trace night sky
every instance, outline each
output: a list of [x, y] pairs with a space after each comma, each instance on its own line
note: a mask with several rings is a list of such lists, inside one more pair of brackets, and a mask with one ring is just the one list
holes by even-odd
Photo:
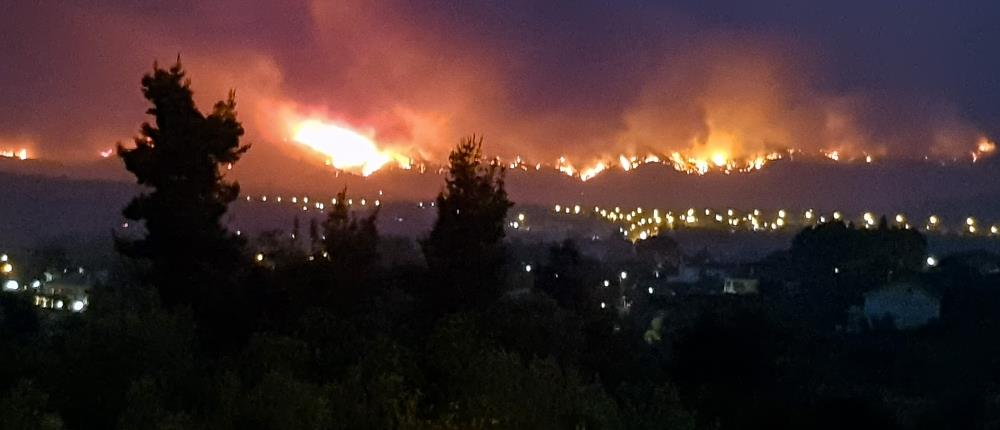
[[[728, 145], [734, 157], [777, 148], [830, 149], [892, 157], [952, 156], [969, 152], [979, 137], [1000, 135], [1000, 80], [994, 76], [1000, 61], [1000, 3], [993, 1], [841, 1], [837, 2], [704, 0], [675, 2], [585, 1], [232, 1], [5, 1], [0, 8], [0, 148], [26, 146], [41, 158], [84, 161], [135, 135], [146, 108], [138, 82], [155, 60], [169, 65], [180, 53], [203, 109], [235, 87], [241, 115], [258, 154], [301, 156], [305, 150], [289, 142], [289, 118], [320, 117], [372, 135], [380, 145], [434, 159], [461, 136], [474, 132], [486, 134], [490, 152], [549, 161], [563, 154], [575, 159], [629, 152], [695, 150], [706, 145]], [[261, 156], [253, 163], [266, 164], [271, 157]]]

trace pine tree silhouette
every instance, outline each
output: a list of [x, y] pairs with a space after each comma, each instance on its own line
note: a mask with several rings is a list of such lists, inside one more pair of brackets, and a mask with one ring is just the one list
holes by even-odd
[[117, 150], [127, 169], [135, 175], [138, 183], [149, 189], [136, 196], [124, 209], [123, 214], [128, 220], [144, 221], [146, 236], [136, 240], [117, 239], [119, 251], [130, 257], [148, 260], [151, 264], [150, 282], [159, 289], [162, 300], [167, 306], [198, 305], [200, 295], [213, 294], [209, 289], [231, 277], [243, 262], [241, 243], [220, 221], [228, 206], [239, 194], [239, 184], [225, 181], [225, 167], [236, 163], [250, 147], [239, 143], [245, 131], [236, 116], [235, 92], [231, 91], [227, 99], [216, 103], [211, 113], [205, 116], [195, 105], [190, 84], [179, 60], [167, 70], [155, 64], [152, 73], [145, 75], [141, 81], [143, 95], [153, 105], [146, 112], [155, 118], [153, 123], [142, 123], [140, 136], [134, 138], [135, 148], [126, 148], [119, 143]]
[[513, 204], [508, 198], [504, 184], [504, 168], [496, 163], [485, 163], [482, 159], [482, 137], [473, 136], [462, 140], [449, 156], [449, 168], [445, 188], [437, 197], [438, 217], [428, 238], [421, 243], [429, 268], [439, 277], [445, 302], [451, 305], [467, 305], [480, 306], [488, 304], [500, 294], [502, 289], [505, 254], [503, 239], [505, 235], [504, 226], [508, 210]]

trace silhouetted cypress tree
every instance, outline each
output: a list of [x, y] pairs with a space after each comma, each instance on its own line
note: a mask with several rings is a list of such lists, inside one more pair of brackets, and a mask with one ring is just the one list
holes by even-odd
[[428, 238], [421, 243], [429, 268], [438, 275], [444, 288], [445, 300], [450, 303], [464, 302], [475, 305], [487, 304], [500, 294], [503, 283], [502, 275], [504, 270], [505, 250], [502, 242], [505, 235], [504, 226], [508, 210], [514, 204], [508, 199], [504, 184], [504, 168], [496, 163], [483, 163], [481, 151], [483, 138], [474, 136], [462, 140], [449, 156], [449, 168], [445, 188], [437, 197], [438, 217]]
[[128, 170], [134, 174], [139, 184], [151, 189], [138, 195], [122, 211], [127, 219], [145, 222], [146, 236], [134, 241], [118, 240], [119, 251], [128, 256], [148, 260], [151, 264], [151, 282], [158, 288], [165, 305], [198, 305], [206, 295], [219, 296], [219, 291], [208, 291], [231, 278], [242, 263], [241, 242], [221, 224], [220, 219], [239, 192], [238, 183], [224, 181], [224, 167], [238, 161], [250, 147], [239, 143], [244, 130], [236, 117], [235, 93], [231, 91], [227, 100], [218, 102], [206, 117], [195, 105], [189, 83], [179, 61], [171, 67], [163, 69], [154, 64], [153, 72], [144, 76], [141, 82], [143, 95], [153, 106], [146, 112], [155, 118], [155, 123], [143, 123], [133, 149], [118, 144], [118, 153]]

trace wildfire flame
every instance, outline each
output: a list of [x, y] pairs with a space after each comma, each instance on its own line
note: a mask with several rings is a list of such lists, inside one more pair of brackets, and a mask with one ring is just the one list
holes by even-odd
[[304, 121], [298, 124], [292, 140], [308, 147], [328, 157], [327, 163], [338, 169], [356, 171], [365, 176], [370, 175], [394, 159], [398, 161], [400, 165], [405, 167], [410, 165], [408, 158], [379, 149], [373, 138], [345, 127], [313, 119]]
[[644, 164], [663, 164], [668, 165], [681, 172], [689, 174], [703, 175], [715, 171], [726, 174], [737, 173], [746, 173], [762, 169], [767, 162], [784, 158], [784, 153], [776, 152], [737, 159], [722, 151], [715, 151], [706, 157], [686, 156], [678, 152], [673, 152], [668, 157], [662, 158], [655, 154], [648, 154], [644, 156], [622, 154], [614, 158], [601, 159], [592, 163], [587, 167], [578, 168], [568, 161], [566, 156], [560, 157], [554, 167], [565, 175], [585, 181], [592, 179], [609, 168], [615, 166], [626, 172], [630, 171]]
[[595, 166], [588, 168], [582, 170], [580, 174], [580, 180], [586, 181], [596, 176], [602, 172], [607, 168], [607, 165], [602, 162], [598, 162]]
[[972, 152], [972, 160], [975, 164], [979, 159], [992, 155], [996, 149], [996, 143], [989, 141], [986, 137], [981, 137], [977, 144], [976, 150]]
[[996, 150], [996, 145], [992, 142], [986, 139], [987, 138], [983, 138], [978, 142], [977, 148], [980, 153], [991, 153]]
[[[824, 149], [811, 153], [792, 148], [769, 152], [759, 151], [747, 152], [736, 135], [718, 133], [709, 138], [704, 145], [671, 152], [613, 153], [583, 161], [570, 159], [565, 155], [550, 163], [539, 163], [518, 155], [506, 161], [498, 158], [492, 161], [509, 167], [526, 171], [550, 168], [572, 178], [586, 182], [609, 170], [631, 171], [645, 164], [657, 164], [669, 166], [680, 172], [692, 175], [749, 173], [760, 170], [773, 161], [789, 157], [825, 157], [831, 161], [849, 163], [854, 162], [875, 163], [876, 157], [887, 156], [884, 152], [870, 152], [841, 147]], [[429, 165], [419, 155], [416, 160], [404, 155], [392, 144], [377, 141], [374, 132], [365, 132], [340, 122], [328, 120], [328, 116], [321, 113], [302, 114], [289, 109], [281, 123], [287, 124], [286, 135], [291, 135], [291, 140], [323, 155], [327, 164], [338, 169], [368, 176], [388, 165], [395, 165], [403, 169], [418, 169], [422, 174]], [[984, 137], [977, 140], [971, 153], [973, 162], [996, 153], [996, 144]], [[102, 151], [101, 156], [111, 155]]]
[[22, 148], [18, 150], [0, 150], [0, 157], [11, 158], [15, 158], [23, 161], [28, 159], [28, 152], [26, 148]]

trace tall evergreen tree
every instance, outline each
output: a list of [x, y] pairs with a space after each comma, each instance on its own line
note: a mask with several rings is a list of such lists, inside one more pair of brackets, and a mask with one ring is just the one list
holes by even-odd
[[336, 267], [350, 270], [356, 272], [364, 272], [370, 270], [377, 263], [378, 257], [377, 247], [378, 243], [378, 233], [376, 223], [379, 209], [376, 209], [366, 216], [362, 217], [352, 216], [347, 203], [347, 191], [345, 187], [337, 196], [335, 204], [322, 225], [323, 231], [322, 248], [324, 252], [324, 257]]
[[189, 81], [179, 61], [167, 70], [154, 65], [152, 73], [145, 75], [141, 82], [143, 95], [153, 105], [147, 111], [156, 121], [143, 123], [133, 149], [118, 144], [118, 153], [128, 170], [134, 174], [139, 184], [151, 189], [138, 195], [122, 210], [126, 219], [145, 222], [146, 236], [137, 240], [118, 240], [119, 250], [127, 256], [148, 260], [151, 264], [151, 281], [159, 290], [164, 303], [169, 306], [198, 305], [199, 296], [221, 294], [208, 290], [231, 277], [243, 262], [239, 239], [226, 229], [220, 221], [228, 206], [239, 194], [238, 183], [224, 181], [225, 166], [235, 164], [250, 147], [239, 143], [244, 131], [236, 116], [235, 93], [231, 91], [227, 99], [216, 103], [210, 114], [205, 115], [195, 106]]
[[504, 184], [504, 168], [496, 163], [486, 163], [482, 158], [482, 137], [472, 136], [461, 141], [449, 155], [449, 167], [445, 188], [437, 197], [438, 217], [428, 238], [421, 243], [429, 268], [440, 277], [441, 284], [446, 302], [479, 305], [487, 304], [500, 294], [503, 283], [505, 252], [503, 241], [505, 235], [504, 226], [508, 210], [513, 204], [508, 198]]

